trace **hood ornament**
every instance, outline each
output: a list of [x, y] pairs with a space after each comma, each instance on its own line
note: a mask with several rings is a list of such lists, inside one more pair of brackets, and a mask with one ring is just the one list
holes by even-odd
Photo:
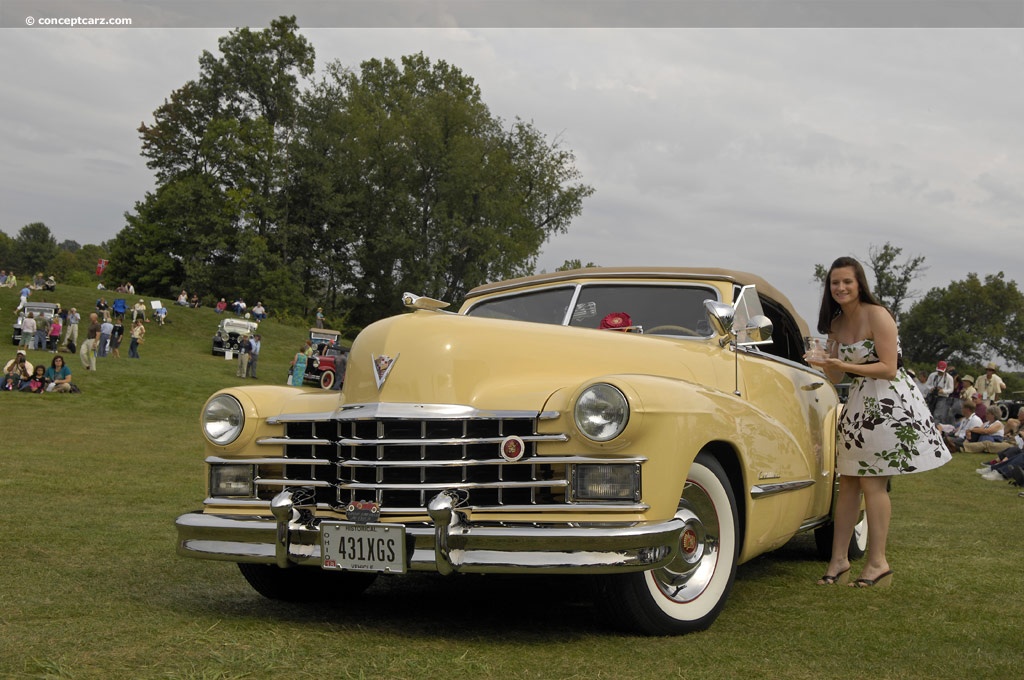
[[400, 356], [398, 353], [393, 359], [385, 354], [377, 356], [371, 354], [371, 358], [373, 363], [374, 377], [378, 390], [381, 389], [395, 363]]

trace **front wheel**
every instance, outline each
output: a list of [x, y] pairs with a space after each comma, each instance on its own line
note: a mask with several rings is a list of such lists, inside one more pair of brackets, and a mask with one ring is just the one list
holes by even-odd
[[676, 515], [686, 523], [680, 537], [679, 556], [666, 567], [639, 573], [610, 576], [601, 580], [599, 605], [611, 620], [630, 630], [648, 635], [672, 635], [704, 630], [712, 624], [724, 607], [734, 580], [739, 551], [737, 505], [733, 491], [721, 463], [709, 454], [703, 452], [696, 457], [688, 475]]
[[325, 390], [330, 390], [334, 385], [336, 377], [334, 371], [329, 370], [325, 370], [320, 377], [320, 386]]
[[271, 599], [292, 602], [307, 602], [336, 600], [357, 595], [366, 590], [376, 579], [377, 573], [339, 571], [333, 572], [311, 567], [297, 567], [283, 569], [275, 565], [244, 563], [238, 563], [239, 570], [252, 588], [265, 597]]

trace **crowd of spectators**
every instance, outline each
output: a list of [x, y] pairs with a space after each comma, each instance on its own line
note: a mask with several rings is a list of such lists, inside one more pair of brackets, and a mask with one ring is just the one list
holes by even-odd
[[1000, 399], [1007, 386], [997, 372], [999, 366], [994, 362], [987, 362], [984, 374], [975, 379], [972, 375], [959, 376], [955, 367], [939, 360], [934, 371], [925, 378], [918, 376], [917, 386], [923, 393], [948, 449], [954, 453], [980, 453], [987, 459], [976, 471], [985, 480], [1009, 482], [1024, 487], [1024, 432], [1020, 429], [1024, 419], [1024, 406], [1015, 406], [1017, 412], [1007, 412], [1007, 405], [1013, 403]]
[[[19, 305], [15, 312], [21, 315], [22, 334], [18, 352], [5, 364], [3, 389], [9, 391], [43, 392], [48, 391], [65, 392], [78, 391], [72, 380], [71, 369], [61, 353], [78, 354], [84, 370], [96, 371], [98, 359], [121, 358], [120, 347], [126, 335], [130, 338], [129, 358], [140, 359], [139, 349], [145, 340], [146, 325], [152, 321], [160, 325], [167, 323], [167, 306], [154, 305], [151, 311], [143, 297], [131, 305], [125, 297], [137, 294], [131, 281], [120, 285], [111, 291], [126, 296], [113, 298], [111, 303], [104, 294], [96, 299], [94, 310], [85, 322], [76, 308], [66, 309], [57, 308], [53, 316], [21, 312], [34, 290], [54, 290], [56, 282], [37, 273], [31, 284], [22, 286]], [[269, 314], [262, 300], [250, 307], [241, 295], [229, 304], [223, 297], [213, 307], [217, 313], [230, 313], [257, 321], [264, 321]], [[240, 377], [255, 378], [261, 344], [259, 334], [245, 337], [237, 371]], [[190, 295], [184, 288], [174, 301], [177, 306], [196, 309], [202, 306], [201, 298], [194, 292]], [[48, 368], [44, 365], [35, 366], [28, 359], [28, 350], [47, 351], [54, 355]], [[0, 270], [0, 287], [18, 287], [17, 277], [13, 273]], [[316, 310], [316, 327], [323, 327], [324, 317], [322, 307]], [[109, 291], [101, 282], [96, 286], [99, 291]], [[79, 329], [83, 325], [81, 341]]]

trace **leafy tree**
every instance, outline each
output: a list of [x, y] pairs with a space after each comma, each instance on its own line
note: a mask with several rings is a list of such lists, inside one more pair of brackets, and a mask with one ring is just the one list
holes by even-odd
[[[507, 126], [489, 112], [473, 79], [452, 65], [419, 54], [403, 57], [400, 64], [390, 59], [365, 61], [358, 73], [334, 65], [327, 79], [308, 99], [309, 111], [316, 113], [314, 125], [308, 124], [294, 157], [305, 188], [329, 193], [334, 200], [321, 204], [315, 214], [296, 205], [292, 215], [309, 218], [302, 230], [335, 257], [330, 280], [353, 308], [355, 323], [364, 323], [400, 309], [400, 294], [407, 289], [440, 299], [459, 300], [470, 287], [492, 280], [532, 273], [541, 245], [554, 234], [563, 233], [594, 189], [580, 183], [572, 153], [549, 141], [531, 124], [518, 119]], [[308, 152], [308, 145], [324, 145], [330, 162]], [[328, 186], [316, 186], [314, 176], [327, 177]]]
[[14, 241], [14, 265], [18, 270], [23, 272], [27, 282], [36, 272], [45, 272], [51, 260], [57, 255], [58, 249], [57, 241], [52, 235], [49, 228], [43, 223], [37, 222], [22, 227]]
[[[299, 81], [313, 73], [315, 51], [299, 33], [294, 17], [280, 17], [264, 30], [237, 29], [219, 40], [220, 57], [204, 51], [199, 60], [200, 76], [177, 90], [154, 112], [154, 124], [139, 127], [143, 154], [157, 178], [158, 189], [136, 205], [135, 214], [126, 216], [128, 224], [112, 247], [111, 274], [117, 278], [131, 278], [158, 291], [184, 287], [221, 295], [261, 288], [258, 273], [280, 267], [278, 232], [283, 221], [281, 192], [287, 169], [285, 149], [291, 136], [299, 98]], [[259, 242], [266, 246], [243, 254], [242, 246]], [[238, 267], [243, 255], [250, 266]]]
[[1024, 297], [1014, 281], [1006, 281], [1003, 272], [993, 275], [986, 275], [983, 281], [973, 272], [964, 280], [952, 282], [947, 288], [933, 288], [907, 312], [901, 326], [901, 336], [905, 355], [912, 361], [931, 362], [941, 359], [951, 360], [960, 364], [980, 364], [990, 360], [997, 355], [1017, 364], [1024, 362], [1024, 347], [1018, 340], [1024, 336]]
[[454, 66], [417, 54], [400, 60], [365, 61], [357, 72], [332, 63], [323, 78], [301, 90], [314, 70], [314, 49], [298, 34], [294, 17], [281, 17], [263, 31], [235, 30], [219, 41], [220, 55], [202, 53], [198, 78], [177, 89], [154, 113], [154, 122], [139, 127], [143, 153], [159, 187], [138, 203], [111, 247], [111, 275], [157, 291], [183, 287], [209, 294], [257, 296], [281, 313], [323, 306], [330, 317], [361, 325], [398, 310], [404, 290], [455, 301], [480, 282], [532, 273], [540, 247], [552, 235], [564, 232], [594, 189], [581, 183], [572, 153], [520, 118], [507, 125], [489, 112], [473, 79]]
[[0, 266], [9, 272], [14, 266], [14, 255], [15, 247], [14, 240], [4, 232], [0, 230]]
[[[909, 289], [913, 280], [922, 276], [925, 270], [923, 256], [910, 257], [898, 264], [895, 260], [903, 253], [902, 249], [887, 242], [882, 246], [870, 246], [868, 258], [858, 258], [874, 273], [875, 283], [872, 293], [891, 311], [898, 321], [901, 319], [904, 303], [917, 295]], [[813, 280], [825, 285], [829, 267], [815, 263]]]
[[586, 265], [582, 264], [580, 259], [568, 259], [563, 262], [563, 264], [556, 268], [555, 271], [566, 271], [597, 266], [592, 262], [588, 262]]
[[59, 244], [58, 247], [61, 251], [66, 251], [71, 253], [75, 253], [79, 251], [82, 247], [77, 241], [66, 239]]

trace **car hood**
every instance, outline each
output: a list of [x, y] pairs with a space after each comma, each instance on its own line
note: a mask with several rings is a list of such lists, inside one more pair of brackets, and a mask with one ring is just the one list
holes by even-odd
[[723, 353], [714, 340], [680, 339], [464, 316], [424, 311], [385, 319], [366, 328], [355, 340], [348, 360], [346, 378], [341, 398], [344, 405], [376, 402], [458, 404], [485, 410], [541, 410], [553, 391], [606, 375], [640, 374], [713, 384], [731, 365], [713, 359]]

